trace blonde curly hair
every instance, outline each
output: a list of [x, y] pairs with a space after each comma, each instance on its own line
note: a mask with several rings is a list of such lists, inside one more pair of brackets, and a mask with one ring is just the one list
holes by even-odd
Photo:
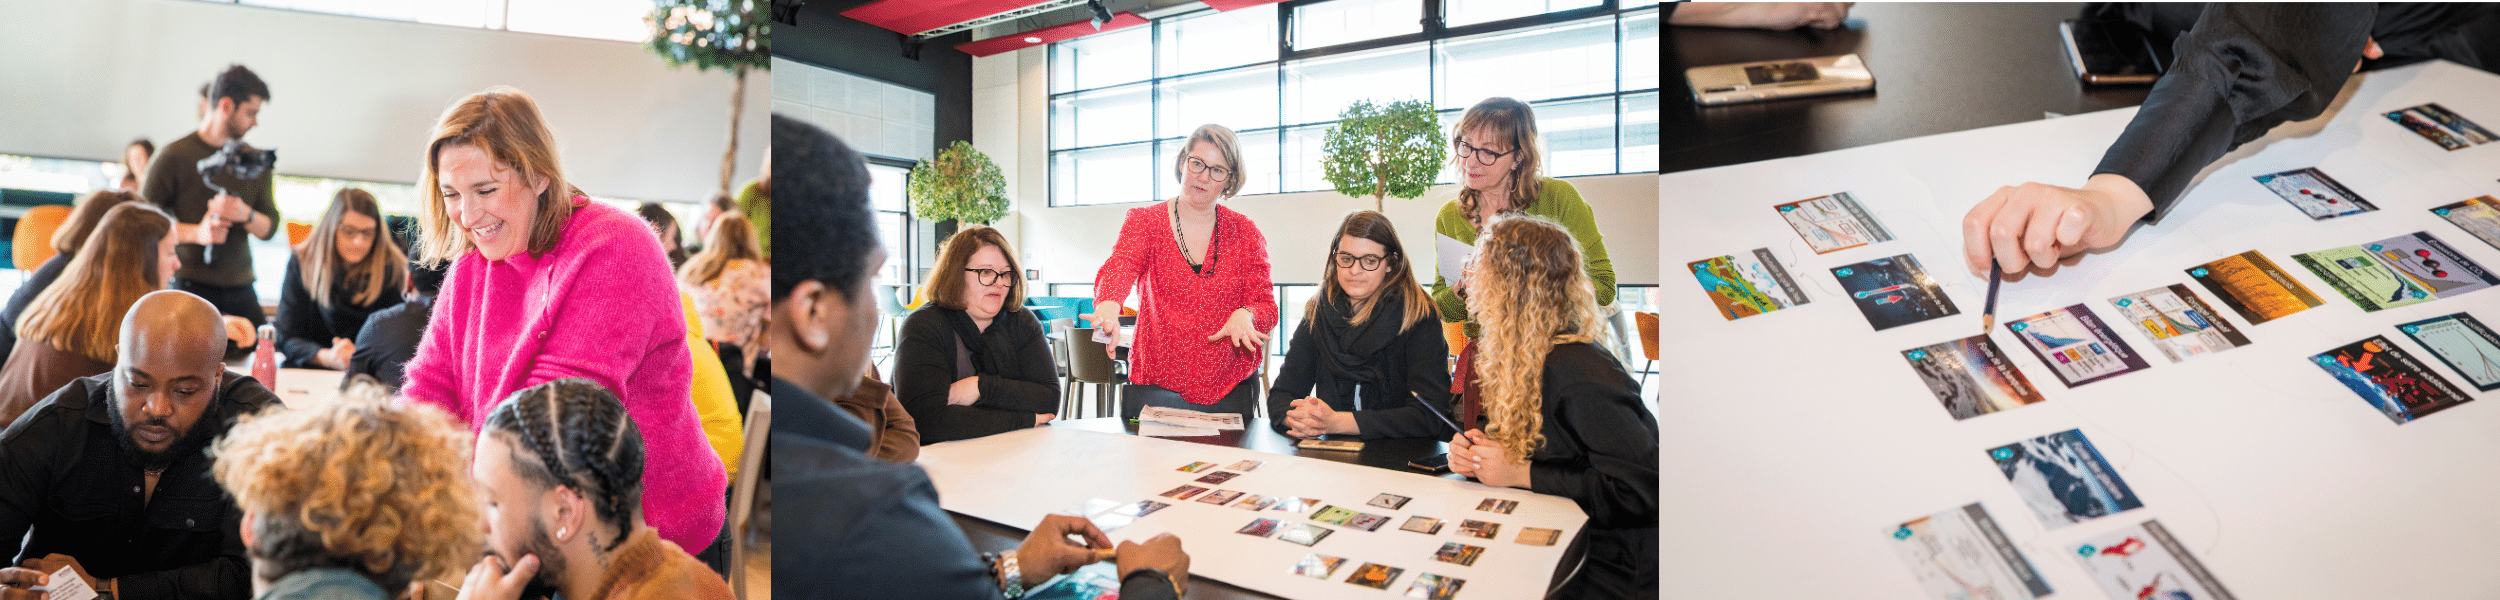
[[1555, 345], [1592, 341], [1598, 329], [1597, 307], [1577, 242], [1562, 226], [1538, 217], [1515, 215], [1496, 219], [1480, 241], [1474, 259], [1475, 279], [1468, 305], [1482, 327], [1474, 370], [1482, 404], [1489, 421], [1485, 431], [1492, 441], [1519, 460], [1528, 460], [1544, 445], [1541, 384], [1546, 357]]
[[335, 403], [315, 408], [268, 410], [235, 425], [212, 449], [215, 479], [254, 517], [252, 555], [257, 576], [272, 581], [308, 568], [336, 567], [352, 569], [391, 593], [406, 589], [411, 581], [457, 575], [482, 549], [478, 503], [466, 473], [473, 437], [441, 410], [425, 404], [392, 402], [380, 386], [358, 382]]

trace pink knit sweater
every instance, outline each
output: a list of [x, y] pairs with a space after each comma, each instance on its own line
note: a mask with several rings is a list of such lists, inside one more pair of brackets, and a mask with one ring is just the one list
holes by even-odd
[[718, 537], [725, 519], [726, 471], [708, 444], [690, 397], [691, 361], [683, 315], [665, 253], [646, 222], [622, 210], [576, 196], [576, 207], [554, 249], [538, 257], [525, 252], [492, 262], [473, 251], [457, 259], [445, 279], [416, 356], [406, 365], [405, 397], [440, 406], [477, 431], [497, 404], [520, 389], [561, 378], [588, 378], [616, 393], [637, 425], [646, 449], [642, 502], [646, 520], [665, 538], [694, 553], [700, 553]]

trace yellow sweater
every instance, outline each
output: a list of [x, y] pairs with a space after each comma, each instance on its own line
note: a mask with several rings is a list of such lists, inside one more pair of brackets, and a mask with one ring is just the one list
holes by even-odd
[[704, 337], [691, 297], [680, 291], [681, 303], [687, 323], [688, 346], [692, 355], [692, 400], [709, 443], [720, 458], [729, 479], [735, 481], [739, 468], [739, 459], [743, 449], [743, 419], [737, 408], [725, 369], [719, 357]]

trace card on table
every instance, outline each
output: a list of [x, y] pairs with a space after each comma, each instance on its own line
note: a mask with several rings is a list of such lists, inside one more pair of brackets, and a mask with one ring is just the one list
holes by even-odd
[[1339, 507], [1331, 506], [1325, 506], [1312, 513], [1309, 517], [1311, 521], [1339, 525], [1343, 525], [1360, 514], [1356, 512]]
[[1385, 589], [1403, 573], [1404, 569], [1385, 566], [1374, 563], [1366, 563], [1353, 571], [1346, 583], [1354, 584], [1379, 589]]
[[1559, 538], [1560, 530], [1529, 527], [1524, 527], [1516, 540], [1520, 544], [1544, 546], [1553, 546]]
[[1518, 505], [1518, 501], [1494, 498], [1487, 498], [1482, 500], [1475, 510], [1505, 514], [1510, 514]]
[[1280, 528], [1281, 524], [1278, 520], [1261, 518], [1253, 521], [1237, 531], [1238, 533], [1262, 537], [1266, 537], [1272, 535]]
[[1168, 497], [1178, 500], [1187, 500], [1197, 495], [1208, 491], [1208, 488], [1190, 485], [1182, 485], [1174, 489], [1158, 495]]
[[1244, 494], [1239, 491], [1219, 490], [1215, 490], [1205, 496], [1198, 499], [1197, 502], [1212, 504], [1220, 506], [1229, 503]]
[[1390, 517], [1365, 513], [1359, 513], [1345, 523], [1346, 527], [1368, 531], [1375, 531], [1389, 521]]
[[1410, 501], [1409, 497], [1395, 495], [1391, 494], [1383, 493], [1377, 496], [1368, 502], [1369, 505], [1393, 509], [1398, 509]]
[[2233, 600], [2233, 596], [2156, 519], [2088, 539], [2072, 549], [2086, 570], [2112, 600], [2137, 600], [2148, 598], [2167, 600]]
[[1810, 303], [1809, 298], [1768, 248], [1754, 249], [1749, 255], [1729, 255], [1688, 263], [1688, 267], [1702, 288], [1725, 319], [1734, 320]]
[[2473, 399], [2381, 335], [2372, 337], [2312, 357], [2314, 362], [2397, 424], [2403, 424]]
[[1291, 570], [1291, 574], [1318, 579], [1326, 579], [1333, 575], [1334, 570], [1346, 562], [1344, 558], [1316, 554], [1312, 553], [1307, 555], [1295, 564]]
[[1438, 561], [1457, 564], [1464, 566], [1471, 566], [1484, 551], [1483, 547], [1470, 545], [1454, 542], [1444, 544], [1435, 554], [1433, 558]]
[[2005, 326], [2069, 388], [2149, 368], [2149, 364], [2082, 304], [2076, 305], [2010, 321]]
[[1099, 514], [1121, 505], [1120, 502], [1096, 498], [1088, 501], [1078, 506], [1062, 510], [1058, 514], [1084, 517]]
[[2048, 529], [2055, 529], [2092, 519], [2142, 507], [2142, 503], [2093, 445], [2078, 429], [2024, 440], [1990, 450], [1991, 457], [2021, 497]]
[[2183, 284], [2174, 284], [2110, 299], [2123, 321], [2133, 325], [2137, 331], [2154, 340], [2154, 344], [2173, 364], [2194, 356], [2209, 354], [2251, 344], [2243, 333]]
[[2495, 248], [2500, 248], [2500, 200], [2488, 195], [2430, 209], [2437, 215]]
[[1147, 500], [1142, 500], [1132, 504], [1123, 505], [1113, 510], [1114, 514], [1136, 517], [1143, 517], [1170, 506], [1166, 503]]
[[2449, 151], [2455, 151], [2500, 139], [2478, 125], [2435, 103], [2431, 103], [2384, 113], [2388, 119]]
[[1221, 484], [1241, 474], [1239, 473], [1224, 471], [1215, 471], [1195, 480], [1198, 482], [1212, 484]]
[[1264, 464], [1264, 461], [1244, 460], [1240, 460], [1225, 468], [1235, 471], [1247, 472], [1255, 469]]
[[1401, 530], [1426, 534], [1436, 534], [1445, 524], [1444, 520], [1421, 516], [1410, 516], [1406, 522], [1400, 526]]
[[2294, 256], [2295, 260], [2317, 274], [2339, 292], [2369, 312], [2451, 297], [2500, 285], [2500, 279], [2425, 231], [2355, 246], [2335, 248]]
[[1420, 598], [1428, 600], [1450, 600], [1463, 586], [1464, 580], [1426, 573], [1419, 575], [1406, 591], [1405, 596], [1409, 598]]
[[1274, 496], [1250, 495], [1231, 506], [1245, 510], [1254, 511], [1263, 510], [1278, 501]]
[[2253, 177], [2256, 181], [2300, 210], [2315, 221], [2373, 211], [2379, 209], [2315, 167]]
[[1997, 590], [2000, 598], [2036, 598], [2050, 594], [2053, 590], [1980, 504], [1974, 503], [1904, 522], [1889, 532], [1895, 552], [1911, 570], [1930, 597], [1940, 600], [1961, 600], [1975, 597], [1969, 590]]
[[2500, 390], [2500, 335], [2467, 313], [2460, 313], [2402, 324], [2398, 328], [2461, 376], [2470, 385], [2481, 391]]
[[1949, 342], [1902, 351], [1903, 355], [1951, 415], [1958, 420], [2041, 402], [2045, 399], [1988, 336], [1983, 334]]
[[1846, 191], [1830, 195], [1774, 206], [1783, 219], [1819, 254], [1892, 240], [1893, 236]]
[[1459, 534], [1484, 539], [1493, 539], [1497, 536], [1500, 529], [1500, 524], [1474, 520], [1462, 520], [1459, 526]]
[[1178, 469], [1179, 471], [1196, 473], [1201, 472], [1216, 466], [1213, 462], [1193, 462]]
[[1305, 512], [1318, 505], [1319, 499], [1294, 497], [1285, 497], [1274, 505], [1273, 510], [1297, 513]]
[[1288, 527], [1278, 539], [1307, 546], [1312, 546], [1324, 539], [1334, 531], [1330, 529], [1310, 524], [1298, 524]]
[[1959, 314], [1958, 310], [1936, 281], [1925, 272], [1913, 256], [1905, 254], [1832, 268], [1832, 272], [1871, 325], [1878, 330]]
[[2317, 296], [2257, 251], [2252, 250], [2187, 269], [2188, 274], [2252, 324], [2261, 324], [2324, 304]]

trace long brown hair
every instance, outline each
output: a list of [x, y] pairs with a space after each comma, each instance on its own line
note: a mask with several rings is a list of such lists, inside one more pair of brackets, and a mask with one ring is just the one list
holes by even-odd
[[[339, 299], [332, 296], [334, 289], [343, 283], [353, 290], [352, 304], [369, 305], [386, 292], [395, 292], [403, 287], [406, 260], [373, 196], [364, 190], [350, 187], [337, 192], [328, 211], [297, 250], [303, 283], [320, 306], [333, 306]], [[350, 264], [338, 252], [336, 239], [345, 215], [351, 211], [372, 218], [375, 223], [373, 246], [362, 262]]]
[[[1492, 97], [1479, 102], [1464, 112], [1452, 133], [1453, 148], [1460, 137], [1470, 131], [1486, 130], [1496, 139], [1509, 142], [1512, 152], [1517, 154], [1518, 161], [1508, 180], [1508, 201], [1511, 211], [1527, 211], [1536, 204], [1543, 190], [1542, 161], [1543, 152], [1533, 110], [1528, 104], [1508, 97]], [[1480, 191], [1462, 187], [1459, 193], [1459, 202], [1463, 212], [1472, 220], [1477, 212]], [[1472, 158], [1455, 160], [1477, 160]]]
[[741, 259], [762, 262], [761, 251], [750, 222], [744, 217], [734, 212], [725, 212], [715, 217], [710, 226], [703, 250], [688, 260], [678, 273], [681, 282], [691, 285], [704, 285], [714, 280], [734, 261]]
[[471, 251], [472, 244], [447, 210], [440, 186], [439, 153], [450, 146], [473, 146], [484, 152], [495, 165], [512, 169], [514, 186], [533, 185], [542, 178], [548, 187], [537, 199], [537, 208], [526, 250], [535, 256], [551, 250], [560, 237], [563, 224], [573, 214], [572, 196], [582, 193], [566, 180], [557, 156], [556, 143], [533, 100], [527, 93], [511, 87], [497, 86], [466, 97], [447, 108], [438, 121], [426, 151], [420, 192], [425, 195], [420, 218], [422, 233], [417, 247], [421, 259], [429, 266], [437, 266]]
[[158, 249], [161, 242], [173, 229], [173, 219], [157, 207], [141, 202], [124, 202], [107, 212], [83, 248], [66, 266], [59, 279], [30, 302], [18, 325], [19, 338], [39, 341], [100, 363], [113, 363], [123, 316], [140, 297], [162, 288]]
[[1577, 242], [1565, 228], [1533, 215], [1496, 218], [1478, 244], [1474, 288], [1479, 290], [1469, 304], [1482, 328], [1474, 371], [1490, 423], [1484, 432], [1512, 456], [1527, 460], [1546, 442], [1542, 432], [1542, 379], [1546, 357], [1555, 345], [1591, 341], [1598, 330], [1597, 307]]
[[1405, 320], [1399, 327], [1401, 334], [1420, 321], [1438, 319], [1438, 311], [1414, 276], [1410, 256], [1406, 254], [1390, 220], [1378, 211], [1363, 210], [1348, 214], [1342, 221], [1336, 236], [1332, 236], [1329, 250], [1323, 261], [1322, 293], [1309, 300], [1304, 311], [1306, 323], [1317, 318], [1319, 301], [1333, 301], [1347, 296], [1336, 276], [1335, 257], [1344, 238], [1351, 237], [1369, 240], [1382, 245], [1386, 254], [1382, 268], [1387, 270], [1378, 289], [1368, 298], [1355, 303], [1350, 323], [1360, 324], [1368, 320], [1380, 300], [1393, 295], [1399, 299]]
[[983, 247], [996, 247], [1007, 261], [1011, 284], [1000, 312], [1008, 313], [1020, 310], [1025, 295], [1025, 283], [1013, 250], [999, 231], [987, 226], [973, 226], [961, 230], [949, 237], [942, 247], [936, 268], [931, 271], [924, 290], [928, 304], [963, 311], [967, 305], [963, 297], [966, 287], [963, 271], [974, 254]]
[[135, 193], [119, 190], [102, 190], [92, 194], [84, 201], [77, 204], [49, 242], [58, 255], [73, 256], [79, 251], [106, 213], [119, 204], [139, 199]]

